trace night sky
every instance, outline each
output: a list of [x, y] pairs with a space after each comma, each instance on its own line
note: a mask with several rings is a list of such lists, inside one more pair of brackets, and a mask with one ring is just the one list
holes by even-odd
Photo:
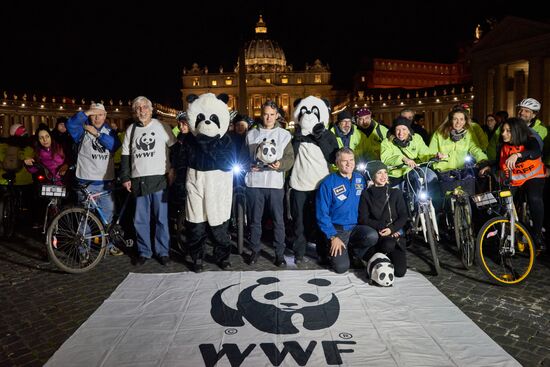
[[254, 27], [261, 12], [268, 27], [268, 35], [283, 48], [288, 63], [293, 65], [295, 70], [303, 70], [306, 62], [310, 64], [317, 58], [330, 65], [334, 83], [339, 87], [350, 87], [352, 76], [365, 57], [377, 57], [442, 62], [456, 62], [460, 46], [472, 41], [476, 24], [483, 23], [489, 16], [500, 20], [505, 14], [545, 21], [541, 8], [539, 12], [528, 9], [506, 9], [501, 1], [464, 1], [456, 2], [415, 1], [401, 2], [364, 0], [360, 2], [336, 1], [331, 8], [312, 1], [236, 1], [217, 4], [211, 1], [185, 0], [175, 6], [159, 1], [151, 1], [145, 4], [112, 5], [116, 2], [74, 2], [33, 5], [22, 1], [2, 5], [0, 73], [0, 90], [72, 97], [125, 100], [144, 94], [153, 100], [180, 108], [181, 70], [196, 61], [200, 66], [207, 65], [211, 72], [217, 72], [220, 65], [227, 71], [235, 67], [239, 47], [244, 41], [253, 37]]

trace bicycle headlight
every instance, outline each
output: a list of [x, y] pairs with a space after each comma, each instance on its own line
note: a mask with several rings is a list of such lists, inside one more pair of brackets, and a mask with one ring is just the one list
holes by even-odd
[[470, 163], [474, 160], [473, 159], [470, 155], [466, 155], [464, 159], [464, 162], [466, 163]]
[[233, 164], [232, 168], [232, 172], [235, 174], [240, 174], [243, 170], [242, 171], [242, 167], [241, 165], [237, 163], [238, 164]]
[[360, 162], [362, 163], [358, 163], [356, 167], [357, 171], [362, 172], [364, 172], [366, 169], [366, 163]]
[[424, 201], [425, 201], [429, 198], [428, 193], [424, 191], [420, 191], [418, 195], [419, 200]]

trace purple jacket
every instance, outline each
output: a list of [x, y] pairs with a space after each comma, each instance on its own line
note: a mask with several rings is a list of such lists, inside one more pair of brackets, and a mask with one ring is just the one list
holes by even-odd
[[[58, 171], [60, 167], [64, 164], [65, 158], [61, 154], [57, 153], [51, 154], [51, 149], [45, 149], [40, 147], [36, 154], [36, 161], [41, 164], [51, 172], [52, 176], [52, 180], [47, 180], [51, 182], [51, 183], [61, 185], [62, 183], [62, 176], [59, 175]], [[33, 174], [39, 172], [39, 168], [35, 166], [26, 166], [28, 171]]]

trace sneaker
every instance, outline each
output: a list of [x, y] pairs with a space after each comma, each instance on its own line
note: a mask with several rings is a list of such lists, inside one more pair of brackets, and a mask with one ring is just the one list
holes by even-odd
[[170, 263], [170, 259], [169, 256], [161, 256], [159, 259], [159, 263], [164, 266], [168, 265]]
[[141, 256], [139, 256], [136, 261], [135, 265], [140, 266], [145, 264], [148, 259], [148, 258]]
[[221, 268], [219, 269], [225, 270], [229, 268], [231, 268], [232, 265], [228, 258], [224, 260], [221, 260], [217, 262], [217, 265]]
[[257, 252], [252, 250], [249, 259], [248, 264], [251, 265], [255, 264], [258, 261], [260, 253], [259, 251]]
[[306, 261], [304, 261], [304, 257], [302, 256], [295, 256], [295, 257], [294, 261], [297, 266], [302, 264]]
[[285, 259], [284, 256], [276, 256], [274, 261], [274, 265], [281, 268], [284, 267], [286, 267], [287, 264]]
[[109, 250], [109, 255], [114, 256], [120, 256], [124, 254], [121, 250], [116, 247], [111, 247]]
[[192, 270], [196, 273], [201, 273], [203, 270], [204, 269], [203, 264], [203, 260], [201, 259], [197, 259], [193, 261]]

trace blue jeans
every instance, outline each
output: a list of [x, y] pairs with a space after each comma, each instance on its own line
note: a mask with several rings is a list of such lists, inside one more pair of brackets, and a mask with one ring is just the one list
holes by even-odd
[[139, 255], [146, 258], [151, 258], [153, 254], [153, 249], [151, 245], [151, 213], [155, 220], [156, 227], [154, 248], [155, 252], [158, 257], [169, 256], [169, 234], [168, 213], [167, 190], [162, 190], [146, 195], [136, 197], [136, 203], [134, 225], [137, 237], [137, 246]]
[[[114, 208], [114, 201], [113, 197], [112, 192], [110, 194], [101, 196], [95, 200], [100, 209], [102, 214], [102, 220], [109, 224], [113, 218]], [[88, 186], [87, 189], [90, 193], [98, 193], [103, 191], [113, 189], [113, 181], [107, 181], [105, 182], [93, 183]], [[80, 191], [78, 191], [78, 198], [79, 202], [83, 203], [85, 199], [84, 194]], [[109, 249], [113, 247], [113, 243], [109, 242], [108, 247]]]

